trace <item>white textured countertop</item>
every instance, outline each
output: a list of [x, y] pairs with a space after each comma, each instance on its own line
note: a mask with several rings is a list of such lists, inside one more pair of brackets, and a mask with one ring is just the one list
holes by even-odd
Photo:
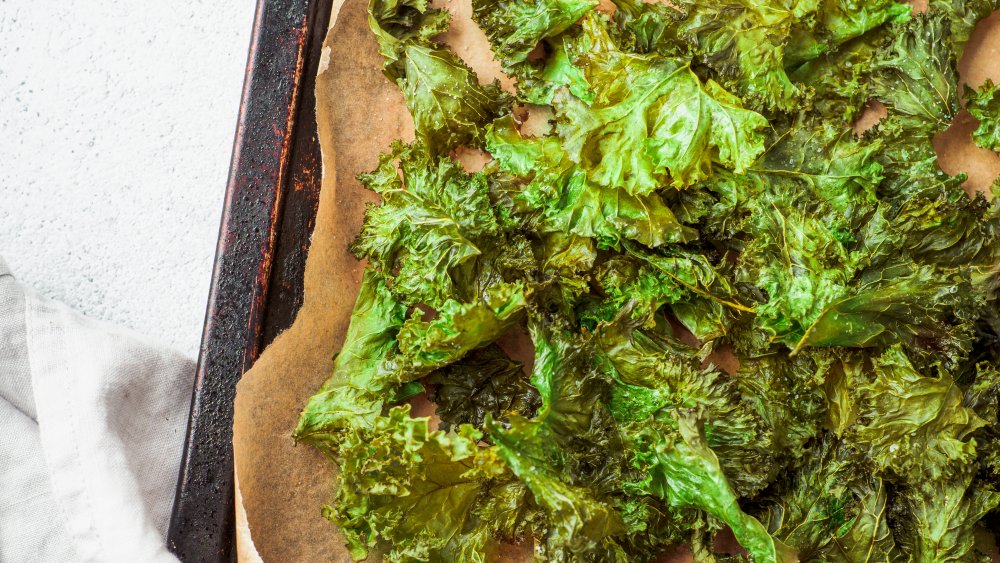
[[255, 5], [251, 0], [220, 0], [152, 2], [136, 0], [72, 0], [64, 2], [0, 0], [0, 252], [22, 282], [91, 316], [122, 325], [195, 355], [200, 337]]

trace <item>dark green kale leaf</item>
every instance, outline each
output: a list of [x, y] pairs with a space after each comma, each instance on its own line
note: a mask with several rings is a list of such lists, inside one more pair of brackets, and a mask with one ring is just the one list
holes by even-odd
[[929, 135], [947, 128], [959, 109], [956, 65], [958, 60], [950, 44], [950, 27], [946, 19], [939, 15], [915, 15], [907, 23], [894, 26], [895, 34], [884, 47], [872, 78], [877, 96], [889, 109], [900, 127]]
[[796, 549], [800, 560], [817, 560], [842, 562], [889, 561], [896, 552], [894, 538], [888, 524], [887, 511], [888, 494], [886, 484], [878, 477], [868, 472], [862, 457], [847, 444], [829, 435], [825, 435], [819, 445], [805, 454], [793, 474], [783, 478], [758, 501], [762, 506], [760, 518], [774, 537]]
[[573, 45], [572, 37], [578, 33], [577, 20], [597, 6], [597, 0], [474, 0], [473, 5], [473, 17], [486, 34], [491, 44], [495, 58], [500, 62], [504, 71], [517, 80], [517, 92], [525, 101], [536, 104], [551, 104], [555, 90], [567, 86], [575, 96], [588, 101], [592, 99], [589, 85], [581, 70], [573, 64], [567, 45]]
[[742, 359], [735, 376], [743, 400], [754, 408], [772, 434], [772, 447], [776, 452], [794, 459], [803, 457], [808, 446], [820, 433], [826, 420], [826, 398], [822, 388], [835, 361], [834, 355], [814, 350], [804, 354], [792, 355], [782, 351], [762, 356]]
[[994, 293], [996, 285], [994, 268], [1000, 253], [998, 206], [982, 197], [968, 198], [962, 189], [928, 189], [912, 196], [886, 218], [883, 211], [877, 212], [859, 234], [860, 254], [866, 266], [847, 295], [828, 305], [799, 342], [798, 347], [829, 345], [860, 347], [885, 346], [902, 341], [911, 353], [926, 356], [929, 360], [950, 363], [967, 353], [974, 337], [974, 326], [979, 312]]
[[893, 561], [897, 554], [895, 540], [887, 523], [887, 493], [884, 482], [875, 477], [854, 488], [854, 493], [859, 500], [858, 511], [849, 530], [836, 539], [824, 554], [828, 561], [839, 563], [848, 563], [878, 561]]
[[481, 296], [470, 302], [447, 301], [437, 310], [438, 316], [428, 321], [413, 315], [402, 324], [397, 335], [399, 353], [390, 360], [392, 369], [410, 379], [416, 379], [463, 357], [471, 351], [494, 341], [522, 319], [531, 291], [520, 283], [498, 283], [486, 289]]
[[[862, 68], [844, 63], [847, 58], [859, 64], [870, 41], [859, 41], [844, 50], [841, 46], [889, 22], [906, 21], [911, 9], [907, 4], [883, 0], [868, 2], [849, 0], [750, 3], [737, 1], [660, 3], [617, 0], [613, 32], [623, 48], [640, 53], [656, 52], [674, 57], [689, 51], [722, 78], [723, 84], [748, 100], [754, 108], [791, 111], [803, 97], [813, 98], [813, 103], [822, 103], [832, 90], [842, 94], [851, 86], [858, 90]], [[824, 80], [821, 73], [835, 75]]]
[[811, 199], [820, 203], [826, 213], [823, 219], [829, 221], [839, 240], [850, 241], [847, 231], [854, 231], [873, 210], [876, 202], [876, 190], [883, 178], [884, 168], [875, 158], [885, 145], [878, 140], [857, 140], [849, 128], [842, 124], [800, 118], [791, 122], [786, 130], [772, 140], [762, 157], [751, 169], [747, 177], [756, 182], [756, 193], [748, 193], [744, 197], [768, 197], [769, 186], [789, 185], [800, 191], [807, 191]]
[[441, 420], [441, 428], [446, 430], [461, 424], [470, 424], [480, 429], [486, 417], [490, 416], [495, 420], [505, 420], [515, 414], [528, 417], [533, 415], [539, 404], [538, 394], [522, 370], [522, 364], [512, 361], [496, 344], [475, 350], [459, 361], [448, 365], [432, 373], [425, 380], [434, 387], [429, 398], [437, 405], [436, 413]]
[[883, 347], [901, 341], [914, 349], [924, 349], [932, 355], [962, 353], [967, 350], [972, 336], [969, 315], [981, 305], [981, 297], [971, 284], [968, 269], [945, 270], [905, 261], [897, 261], [873, 270], [862, 273], [857, 285], [851, 288], [847, 295], [828, 304], [805, 332], [796, 346], [796, 350], [809, 346]]
[[[976, 523], [988, 512], [1000, 505], [1000, 491], [996, 491], [996, 484], [971, 484], [973, 473], [967, 465], [949, 469], [949, 473], [933, 479], [923, 479], [902, 490], [895, 498], [890, 510], [890, 517], [895, 523], [895, 534], [902, 552], [912, 561], [971, 561], [974, 542], [973, 530]], [[987, 561], [991, 559], [987, 556], [974, 560]]]
[[704, 511], [728, 525], [741, 545], [756, 562], [789, 562], [798, 560], [793, 549], [771, 536], [759, 521], [742, 510], [713, 450], [706, 444], [704, 415], [698, 411], [674, 411], [674, 427], [672, 432], [662, 427], [653, 428], [648, 425], [636, 424], [626, 429], [634, 433], [630, 437], [637, 452], [634, 463], [646, 477], [641, 481], [630, 485], [635, 488], [664, 498], [675, 509], [696, 508]]
[[972, 116], [976, 118], [980, 123], [972, 135], [977, 145], [981, 147], [1000, 152], [1000, 99], [997, 95], [997, 88], [989, 78], [985, 83], [976, 90], [965, 86], [966, 107]]
[[882, 178], [883, 168], [874, 159], [882, 144], [855, 140], [846, 126], [833, 123], [797, 122], [773, 141], [760, 160], [744, 175], [721, 174], [710, 187], [722, 195], [721, 205], [731, 216], [712, 219], [726, 223], [743, 239], [736, 269], [736, 280], [754, 285], [765, 292], [764, 302], [756, 305], [757, 325], [770, 333], [775, 340], [794, 347], [827, 305], [844, 295], [858, 268], [857, 260], [851, 251], [854, 230], [864, 223], [876, 207], [876, 187]]
[[672, 428], [675, 410], [702, 409], [708, 417], [705, 429], [709, 446], [714, 450], [731, 485], [741, 495], [752, 495], [764, 487], [775, 471], [772, 430], [760, 416], [750, 402], [743, 400], [738, 383], [713, 366], [703, 369], [696, 350], [681, 343], [671, 336], [640, 328], [646, 319], [632, 317], [628, 305], [617, 319], [598, 328], [598, 343], [616, 373], [618, 381], [612, 392], [611, 410], [616, 420], [635, 423], [636, 427], [648, 427], [652, 433], [663, 424]]
[[596, 249], [591, 239], [573, 234], [549, 233], [543, 236], [541, 252], [547, 257], [541, 267], [542, 275], [562, 290], [562, 301], [567, 307], [560, 312], [565, 316], [574, 316], [568, 310], [576, 306], [579, 299], [590, 292], [591, 270], [596, 259]]
[[836, 49], [840, 45], [888, 22], [902, 22], [909, 18], [912, 8], [909, 4], [887, 0], [823, 0], [816, 14], [817, 23], [813, 27], [797, 26], [792, 29], [791, 38], [784, 51], [786, 68], [796, 66], [803, 62], [813, 60], [821, 55]]
[[410, 45], [432, 46], [433, 38], [447, 30], [450, 22], [450, 17], [447, 11], [429, 8], [427, 0], [369, 0], [369, 27], [377, 39], [380, 53], [384, 58], [384, 69], [388, 77], [394, 81], [405, 79], [405, 48]]
[[874, 378], [858, 386], [857, 426], [848, 435], [867, 450], [867, 455], [875, 467], [891, 476], [892, 480], [913, 484], [947, 480], [953, 468], [969, 465], [976, 460], [976, 442], [972, 435], [987, 423], [974, 412], [963, 405], [963, 392], [946, 372], [940, 372], [935, 376], [922, 374], [916, 370], [900, 346], [894, 346], [872, 359]]
[[873, 220], [860, 237], [863, 249], [873, 264], [889, 262], [903, 252], [919, 262], [954, 268], [967, 267], [973, 271], [974, 286], [989, 282], [993, 268], [1000, 256], [1000, 200], [994, 198], [988, 199], [980, 194], [970, 198], [962, 189], [930, 189], [913, 195], [891, 211], [888, 226]]
[[930, 12], [943, 14], [949, 21], [951, 32], [950, 42], [958, 58], [962, 56], [966, 44], [971, 36], [976, 24], [982, 19], [988, 16], [1000, 7], [1000, 3], [995, 0], [929, 0], [928, 7]]
[[701, 342], [708, 342], [727, 333], [733, 315], [754, 311], [743, 304], [727, 275], [728, 265], [724, 260], [717, 260], [714, 264], [706, 255], [675, 248], [663, 253], [647, 252], [634, 245], [626, 245], [628, 252], [646, 263], [633, 287], [614, 289], [619, 306], [626, 299], [633, 299], [638, 295], [663, 295], [669, 299], [649, 299], [646, 314], [651, 317], [661, 304], [669, 304], [673, 316]]
[[813, 111], [820, 117], [852, 124], [862, 113], [873, 96], [873, 90], [870, 75], [878, 57], [880, 45], [889, 34], [885, 27], [872, 31], [863, 36], [847, 42], [839, 48], [808, 61], [789, 71], [789, 76], [797, 83], [809, 84], [814, 92], [812, 102]]
[[627, 554], [619, 543], [625, 530], [621, 515], [611, 501], [600, 489], [600, 475], [620, 454], [620, 444], [615, 444], [613, 432], [607, 425], [610, 421], [602, 407], [608, 388], [604, 374], [594, 361], [585, 342], [562, 332], [559, 327], [529, 326], [535, 346], [535, 361], [531, 381], [541, 397], [541, 404], [536, 417], [529, 419], [514, 415], [506, 424], [487, 420], [487, 428], [498, 449], [498, 455], [507, 462], [511, 470], [530, 489], [535, 500], [548, 513], [549, 523], [542, 548], [546, 557], [558, 561], [589, 559], [625, 561]]
[[794, 348], [827, 306], [845, 294], [857, 268], [843, 237], [845, 231], [826, 218], [833, 214], [821, 200], [810, 198], [807, 193], [792, 184], [766, 193], [765, 198], [753, 199], [748, 227], [753, 237], [744, 247], [738, 267], [738, 279], [755, 285], [767, 293], [767, 301], [756, 306], [758, 326], [772, 334], [775, 340]]
[[926, 189], [939, 188], [957, 188], [965, 177], [951, 178], [938, 167], [932, 137], [949, 126], [959, 109], [956, 62], [957, 56], [950, 41], [950, 25], [944, 14], [917, 14], [904, 25], [895, 25], [881, 50], [871, 78], [875, 97], [887, 106], [890, 115], [879, 123], [876, 129], [885, 139], [885, 147], [879, 158], [886, 171], [886, 180], [879, 190], [889, 199], [899, 199]]
[[649, 2], [641, 0], [613, 0], [616, 8], [613, 18], [616, 25], [608, 29], [618, 44], [625, 50], [642, 54], [655, 52], [665, 55], [675, 56], [683, 54], [684, 45], [677, 41], [674, 35], [677, 30], [675, 26], [688, 15], [678, 6], [660, 2]]
[[[766, 302], [755, 306], [759, 326], [796, 351], [809, 346], [880, 347], [902, 342], [914, 353], [951, 362], [968, 351], [977, 313], [994, 290], [993, 265], [998, 257], [996, 207], [983, 198], [969, 199], [960, 188], [943, 186], [922, 188], [897, 204], [879, 203], [877, 190], [887, 167], [876, 161], [885, 150], [880, 142], [854, 141], [844, 126], [796, 124], [772, 146], [746, 176], [720, 178], [717, 184], [733, 194], [728, 196], [737, 221], [742, 207], [749, 216], [742, 228], [748, 233], [737, 269], [737, 279], [756, 285], [767, 293]], [[818, 170], [809, 155], [830, 155], [820, 161], [828, 167]]]

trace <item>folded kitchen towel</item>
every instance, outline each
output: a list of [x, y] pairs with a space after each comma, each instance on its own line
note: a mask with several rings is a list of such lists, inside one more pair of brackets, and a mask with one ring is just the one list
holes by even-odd
[[44, 299], [19, 285], [0, 258], [0, 562], [146, 562], [177, 561], [164, 545], [183, 445], [195, 366], [191, 359], [115, 327], [86, 318], [63, 305]]

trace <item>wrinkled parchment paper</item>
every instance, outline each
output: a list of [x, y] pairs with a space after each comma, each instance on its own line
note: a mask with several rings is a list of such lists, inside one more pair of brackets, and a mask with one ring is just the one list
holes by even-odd
[[[293, 326], [277, 338], [240, 382], [236, 399], [233, 441], [237, 478], [237, 532], [240, 561], [293, 562], [350, 562], [339, 531], [320, 516], [320, 507], [331, 502], [336, 466], [309, 446], [293, 446], [291, 436], [302, 407], [327, 377], [348, 325], [362, 271], [361, 265], [346, 249], [360, 226], [365, 204], [375, 198], [354, 177], [377, 166], [377, 155], [395, 139], [412, 140], [413, 125], [397, 87], [384, 78], [376, 43], [367, 26], [367, 0], [336, 0], [317, 80], [317, 118], [323, 154], [324, 175], [317, 222], [306, 267], [304, 303]], [[934, 140], [944, 169], [950, 173], [967, 172], [969, 190], [986, 190], [1000, 171], [1000, 156], [976, 147], [969, 136], [977, 123], [964, 111], [953, 126]], [[499, 76], [499, 66], [492, 58], [481, 31], [470, 22], [470, 0], [441, 0], [438, 4], [454, 12], [454, 24], [444, 39], [486, 82]], [[979, 25], [960, 67], [964, 80], [977, 87], [988, 77], [1000, 84], [1000, 16], [995, 15]], [[687, 561], [687, 557], [680, 551], [665, 561]], [[501, 80], [509, 90], [510, 80]]]

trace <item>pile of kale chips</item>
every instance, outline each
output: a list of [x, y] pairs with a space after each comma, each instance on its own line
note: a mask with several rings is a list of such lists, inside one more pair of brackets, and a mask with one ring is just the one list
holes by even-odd
[[[352, 249], [368, 265], [347, 336], [331, 378], [306, 406], [295, 437], [324, 451], [340, 468], [336, 497], [323, 514], [343, 529], [353, 558], [455, 562], [489, 560], [500, 543], [535, 542], [534, 557], [549, 561], [650, 561], [672, 544], [689, 544], [697, 561], [726, 560], [712, 551], [712, 536], [728, 526], [752, 561], [973, 561], [989, 557], [977, 550], [1000, 505], [1000, 311], [997, 294], [1000, 253], [1000, 203], [963, 192], [964, 177], [949, 176], [938, 167], [931, 138], [949, 126], [960, 107], [956, 64], [975, 24], [1000, 1], [933, 1], [925, 14], [886, 0], [675, 0], [673, 5], [616, 0], [612, 16], [594, 0], [473, 0], [474, 15], [506, 72], [517, 79], [517, 95], [481, 83], [463, 61], [434, 39], [449, 27], [449, 16], [419, 0], [371, 0], [369, 22], [385, 60], [384, 73], [400, 87], [417, 129], [414, 143], [395, 143], [361, 182], [380, 195]], [[980, 123], [975, 142], [1000, 150], [1000, 98], [990, 84], [964, 94]], [[521, 133], [519, 107], [548, 106], [554, 116], [547, 135]], [[512, 359], [497, 339], [519, 331], [529, 333], [535, 356], [527, 366]], [[870, 99], [886, 105], [889, 115], [859, 138], [851, 127]], [[469, 173], [453, 158], [460, 147], [480, 148], [494, 159], [481, 172]], [[410, 414], [409, 399], [424, 391], [436, 405], [441, 430]], [[740, 366], [730, 374], [715, 365], [720, 349], [732, 350]]]

